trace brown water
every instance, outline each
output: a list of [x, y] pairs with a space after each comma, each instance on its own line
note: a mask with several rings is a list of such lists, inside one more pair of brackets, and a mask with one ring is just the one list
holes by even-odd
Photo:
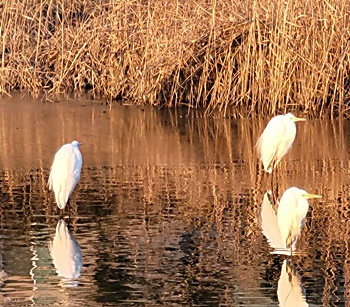
[[[0, 232], [0, 260], [1, 304], [12, 306], [34, 305], [97, 306], [275, 306], [282, 302], [284, 306], [296, 306], [291, 297], [303, 305], [349, 305], [350, 256], [349, 252], [350, 232], [350, 160], [350, 123], [312, 120], [297, 124], [297, 137], [293, 148], [280, 164], [276, 186], [279, 194], [293, 185], [324, 197], [320, 200], [311, 200], [306, 224], [297, 245], [298, 253], [291, 258], [275, 251], [264, 235], [261, 223], [261, 209], [265, 193], [270, 189], [270, 178], [263, 173], [253, 146], [267, 121], [204, 119], [186, 111], [146, 109], [130, 106], [110, 107], [87, 101], [74, 101], [51, 104], [13, 98], [0, 102], [0, 181], [1, 185]], [[50, 167], [55, 153], [62, 145], [75, 139], [82, 142], [83, 167], [80, 181], [71, 199], [70, 217], [59, 223], [59, 212], [52, 193], [46, 187]]]

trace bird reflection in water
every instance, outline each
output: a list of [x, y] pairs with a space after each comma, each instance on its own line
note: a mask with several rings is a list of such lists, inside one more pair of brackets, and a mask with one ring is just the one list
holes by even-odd
[[281, 274], [278, 283], [277, 294], [280, 306], [287, 307], [289, 306], [294, 307], [308, 306], [306, 300], [305, 289], [301, 285], [301, 278], [291, 261], [287, 259], [285, 259], [282, 266], [281, 270]]
[[266, 238], [269, 244], [274, 250], [279, 251], [284, 253], [287, 251], [284, 247], [282, 240], [281, 234], [278, 227], [277, 218], [277, 213], [271, 201], [271, 191], [269, 191], [264, 194], [263, 201], [261, 205], [261, 213], [260, 219], [261, 223], [262, 231]]
[[56, 232], [53, 240], [49, 246], [51, 256], [58, 275], [64, 278], [69, 280], [78, 278], [81, 274], [82, 266], [82, 256], [81, 249], [78, 242], [73, 235], [69, 230], [67, 224], [60, 218], [56, 227]]

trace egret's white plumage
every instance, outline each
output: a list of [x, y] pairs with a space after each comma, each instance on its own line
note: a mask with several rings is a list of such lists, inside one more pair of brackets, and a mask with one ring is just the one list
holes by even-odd
[[82, 156], [79, 147], [80, 143], [76, 141], [71, 142], [73, 143], [63, 145], [56, 154], [52, 165], [50, 174], [48, 182], [49, 189], [54, 191], [55, 195], [56, 202], [59, 208], [62, 209], [66, 206], [67, 202], [80, 178], [80, 176], [82, 165]]
[[270, 120], [259, 139], [256, 145], [262, 162], [264, 166], [265, 171], [269, 173], [275, 168], [282, 158], [290, 149], [294, 141], [296, 134], [296, 129], [295, 122], [300, 121], [305, 121], [305, 119], [296, 117], [293, 114], [289, 113], [288, 114], [275, 116]]
[[309, 205], [307, 199], [317, 198], [321, 198], [321, 196], [307, 193], [306, 191], [295, 187], [291, 187], [285, 191], [280, 200], [277, 212], [277, 221], [278, 225], [281, 235], [282, 242], [284, 242], [286, 248], [292, 249], [293, 245], [295, 245], [297, 238], [301, 231], [301, 229], [305, 223], [305, 220]]

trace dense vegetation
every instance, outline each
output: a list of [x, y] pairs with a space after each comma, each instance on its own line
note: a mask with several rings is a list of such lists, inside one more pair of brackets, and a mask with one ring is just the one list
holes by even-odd
[[195, 108], [203, 107], [209, 114], [217, 110], [221, 115], [234, 117], [263, 116], [294, 110], [315, 116], [350, 117], [349, 67], [350, 31], [349, 17], [350, 2], [341, 0], [320, 1], [308, 0], [274, 1], [234, 0], [209, 1], [203, 0], [88, 0], [18, 0], [8, 1], [0, 0], [0, 93], [8, 96], [12, 90], [17, 89], [48, 99], [56, 99], [60, 93], [83, 93], [87, 91], [95, 97], [113, 101], [127, 101], [131, 103], [173, 107], [183, 105]]

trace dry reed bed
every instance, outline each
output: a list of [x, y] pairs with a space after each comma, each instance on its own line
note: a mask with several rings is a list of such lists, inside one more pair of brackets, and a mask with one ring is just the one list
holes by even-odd
[[218, 110], [223, 116], [242, 117], [261, 115], [268, 115], [295, 109], [319, 116], [349, 116], [349, 38], [350, 32], [349, 17], [350, 5], [348, 1], [337, 0], [325, 1], [294, 0], [288, 1], [207, 1], [167, 0], [147, 1], [126, 0], [122, 1], [102, 0], [91, 2], [83, 0], [69, 1], [65, 0], [23, 1], [0, 1], [0, 71], [0, 93], [9, 95], [13, 89], [21, 89], [37, 97], [44, 93], [46, 98], [55, 99], [62, 93], [90, 91], [94, 97], [103, 97], [111, 101], [121, 99], [140, 104], [175, 106], [204, 107], [208, 113]]

